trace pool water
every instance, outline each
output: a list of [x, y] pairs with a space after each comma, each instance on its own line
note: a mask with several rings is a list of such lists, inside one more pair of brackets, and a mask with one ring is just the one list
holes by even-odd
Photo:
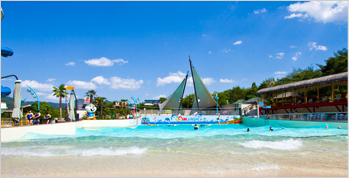
[[[308, 128], [289, 128], [273, 127], [274, 131], [269, 131], [269, 126], [259, 127], [249, 127], [251, 132], [246, 132], [247, 126], [240, 124], [230, 124], [228, 125], [212, 125], [194, 130], [193, 126], [189, 125], [167, 126], [149, 126], [143, 125], [133, 128], [115, 128], [93, 129], [88, 130], [79, 128], [74, 135], [46, 135], [29, 133], [16, 142], [1, 143], [1, 155], [30, 158], [39, 157], [58, 158], [69, 158], [73, 157], [117, 159], [130, 164], [152, 161], [152, 167], [147, 163], [147, 170], [160, 167], [166, 163], [171, 163], [166, 173], [180, 174], [187, 175], [188, 171], [206, 172], [204, 175], [217, 174], [216, 170], [221, 170], [220, 174], [228, 173], [234, 170], [251, 170], [255, 171], [268, 170], [278, 170], [292, 166], [300, 166], [305, 167], [312, 164], [316, 170], [325, 165], [315, 166], [325, 159], [329, 167], [335, 166], [347, 171], [348, 161], [348, 130], [333, 128], [325, 129], [325, 125]], [[184, 170], [178, 163], [179, 162], [187, 165]]]

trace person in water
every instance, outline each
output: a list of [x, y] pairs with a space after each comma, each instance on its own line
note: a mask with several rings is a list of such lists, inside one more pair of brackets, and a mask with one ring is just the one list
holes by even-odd
[[51, 116], [48, 112], [45, 117], [46, 123], [47, 124], [48, 124], [51, 118]]
[[33, 114], [30, 109], [26, 116], [28, 120], [28, 122], [31, 126], [33, 123]]
[[39, 124], [40, 120], [39, 120], [41, 115], [39, 110], [38, 112], [37, 110], [37, 112], [34, 117], [33, 123], [35, 123]]
[[196, 125], [195, 123], [194, 130], [198, 130], [199, 128], [197, 124]]
[[273, 129], [274, 128], [270, 127], [270, 131], [273, 131]]
[[247, 128], [247, 132], [251, 131], [249, 130], [251, 129]]
[[285, 129], [283, 126], [282, 129]]

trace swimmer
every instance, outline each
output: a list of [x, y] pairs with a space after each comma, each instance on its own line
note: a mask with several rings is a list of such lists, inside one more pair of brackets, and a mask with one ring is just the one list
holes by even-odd
[[328, 129], [328, 126], [326, 126], [325, 129]]
[[283, 126], [282, 129], [285, 129]]
[[273, 129], [274, 128], [270, 127], [270, 131], [273, 131]]
[[200, 128], [196, 125], [198, 124], [195, 124], [194, 129], [194, 130], [198, 130]]
[[249, 130], [251, 129], [247, 128], [247, 132], [251, 131]]
[[341, 129], [341, 126], [338, 126], [338, 129]]

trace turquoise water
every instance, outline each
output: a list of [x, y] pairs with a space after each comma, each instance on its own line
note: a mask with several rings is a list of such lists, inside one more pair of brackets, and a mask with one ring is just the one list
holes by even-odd
[[243, 154], [263, 153], [273, 154], [279, 151], [283, 151], [306, 152], [312, 150], [316, 151], [318, 150], [329, 151], [332, 149], [343, 150], [347, 155], [347, 142], [348, 130], [334, 128], [324, 129], [326, 125], [308, 128], [289, 128], [273, 127], [275, 131], [269, 131], [269, 126], [259, 127], [249, 127], [251, 132], [246, 132], [247, 126], [229, 124], [231, 125], [214, 125], [206, 127], [202, 127], [198, 130], [194, 130], [193, 126], [187, 125], [171, 126], [154, 126], [154, 127], [142, 125], [135, 128], [110, 128], [86, 130], [79, 128], [74, 135], [48, 135], [29, 133], [16, 142], [1, 143], [1, 155], [50, 157], [51, 156], [107, 156], [138, 155], [159, 152], [177, 152], [190, 153], [211, 154], [213, 149], [216, 153]]

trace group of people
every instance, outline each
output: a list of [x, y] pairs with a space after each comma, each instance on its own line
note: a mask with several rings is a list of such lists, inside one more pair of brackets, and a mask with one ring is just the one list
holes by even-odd
[[[30, 125], [37, 124], [41, 123], [40, 122], [40, 118], [41, 116], [40, 111], [37, 111], [35, 115], [33, 114], [31, 110], [29, 110], [28, 114], [27, 112], [26, 118], [27, 118]], [[44, 118], [44, 122], [45, 120], [47, 125], [48, 124], [51, 118], [51, 115], [48, 113], [47, 113]]]
[[[271, 127], [268, 129], [271, 131], [273, 131], [273, 128]], [[249, 132], [250, 130], [248, 127], [246, 131]], [[285, 129], [283, 126], [282, 129]]]

